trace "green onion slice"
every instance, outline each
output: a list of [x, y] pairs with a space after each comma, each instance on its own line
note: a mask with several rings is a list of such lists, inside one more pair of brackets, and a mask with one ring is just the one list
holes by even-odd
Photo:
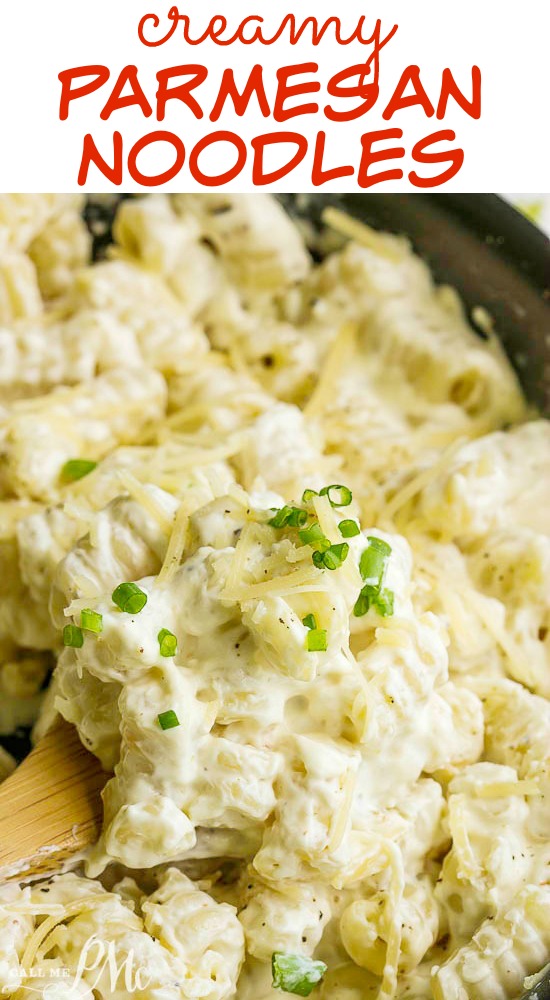
[[316, 619], [314, 614], [310, 613], [302, 619], [302, 623], [306, 628], [311, 629], [316, 629], [317, 627]]
[[160, 650], [160, 654], [164, 657], [173, 657], [177, 651], [177, 637], [167, 629], [163, 628], [159, 632], [157, 637], [158, 639]]
[[64, 464], [61, 470], [61, 478], [70, 482], [79, 480], [94, 470], [97, 466], [97, 462], [84, 459], [71, 459]]
[[349, 546], [346, 542], [342, 543], [331, 545], [329, 549], [322, 553], [324, 567], [330, 570], [336, 570], [341, 566], [347, 557], [349, 552]]
[[79, 648], [83, 647], [84, 638], [83, 633], [81, 628], [72, 624], [68, 624], [64, 626], [63, 633], [63, 644], [68, 647]]
[[297, 507], [286, 505], [275, 511], [273, 517], [267, 522], [271, 526], [280, 529], [287, 526], [298, 527], [302, 527], [307, 521], [308, 517], [307, 512]]
[[323, 488], [319, 491], [321, 496], [325, 495], [327, 496], [332, 507], [338, 507], [349, 506], [352, 501], [352, 491], [347, 487], [339, 484], [335, 484]]
[[309, 996], [314, 988], [322, 979], [327, 969], [327, 964], [301, 955], [287, 954], [280, 952], [274, 952], [272, 956], [272, 975], [273, 979], [272, 986], [284, 992], [303, 997]]
[[166, 730], [178, 727], [180, 723], [175, 711], [171, 710], [158, 714], [158, 721], [162, 730]]
[[299, 538], [302, 543], [323, 549], [330, 547], [330, 542], [325, 536], [321, 527], [317, 521], [316, 521], [307, 527], [300, 530], [299, 533]]
[[382, 586], [388, 560], [392, 550], [390, 545], [382, 539], [374, 536], [367, 536], [368, 547], [361, 555], [359, 566], [362, 578], [365, 582], [356, 601], [353, 611], [354, 617], [362, 617], [373, 607], [383, 618], [392, 615], [394, 611], [394, 592]]
[[378, 595], [375, 602], [375, 606], [379, 614], [383, 617], [391, 616], [394, 612], [394, 592], [388, 589], [383, 589]]
[[360, 592], [353, 609], [353, 613], [355, 617], [363, 617], [369, 611], [374, 599], [378, 592], [377, 588], [369, 585], [365, 585]]
[[312, 555], [312, 560], [315, 566], [319, 568], [324, 568], [333, 571], [339, 568], [343, 563], [347, 557], [349, 552], [349, 545], [346, 543], [340, 543], [338, 544], [330, 545], [329, 548], [323, 551], [314, 551]]
[[354, 537], [360, 534], [360, 529], [355, 520], [347, 519], [343, 520], [339, 523], [339, 530], [342, 537], [347, 538]]
[[275, 528], [282, 528], [286, 525], [288, 517], [292, 509], [292, 508], [286, 505], [276, 511], [275, 509], [274, 515], [268, 522], [269, 525]]
[[306, 489], [303, 493], [302, 498], [302, 502], [306, 504], [310, 503], [314, 497], [319, 495], [318, 492], [312, 489]]
[[377, 587], [367, 583], [362, 589], [356, 602], [353, 611], [354, 617], [363, 617], [372, 607], [383, 617], [387, 617], [393, 615], [394, 611], [394, 593], [388, 589], [381, 590]]
[[307, 651], [326, 651], [328, 646], [327, 635], [327, 631], [323, 629], [314, 628], [307, 632], [306, 641]]
[[306, 511], [300, 508], [296, 507], [292, 508], [287, 520], [288, 526], [299, 527], [303, 527], [306, 523], [308, 519], [308, 515]]
[[103, 629], [103, 616], [99, 613], [87, 608], [86, 609], [82, 609], [80, 618], [81, 628], [96, 633], [101, 633]]
[[147, 603], [147, 594], [138, 587], [136, 583], [127, 582], [119, 585], [114, 591], [112, 595], [113, 602], [124, 612], [131, 614], [136, 614], [140, 612]]
[[383, 540], [374, 536], [367, 537], [368, 547], [361, 555], [359, 566], [362, 578], [366, 582], [380, 586], [381, 584], [388, 560], [392, 550], [390, 545]]

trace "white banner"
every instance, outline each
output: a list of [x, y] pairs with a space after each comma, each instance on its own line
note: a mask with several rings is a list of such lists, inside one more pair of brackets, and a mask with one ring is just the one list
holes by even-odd
[[260, 189], [287, 191], [519, 190], [528, 193], [550, 188], [550, 130], [548, 124], [550, 5], [542, 0], [526, 0], [516, 8], [490, 0], [415, 0], [382, 0], [368, 5], [352, 0], [337, 4], [321, 0], [195, 0], [177, 5], [150, 0], [28, 0], [3, 6], [0, 51], [2, 154], [0, 169], [0, 190], [30, 191], [199, 190], [218, 185], [237, 191]]

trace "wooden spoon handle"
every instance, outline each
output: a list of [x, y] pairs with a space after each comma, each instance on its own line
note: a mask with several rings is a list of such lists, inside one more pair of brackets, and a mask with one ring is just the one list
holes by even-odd
[[93, 843], [98, 838], [102, 815], [101, 791], [108, 778], [95, 757], [84, 748], [74, 727], [60, 719], [52, 728], [17, 769], [0, 786], [0, 880], [50, 874], [58, 870], [64, 862]]

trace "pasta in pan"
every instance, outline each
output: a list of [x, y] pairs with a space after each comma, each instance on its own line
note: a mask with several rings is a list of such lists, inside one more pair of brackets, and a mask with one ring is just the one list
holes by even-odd
[[[498, 343], [475, 335], [453, 290], [438, 287], [404, 239], [377, 233], [329, 208], [321, 237], [304, 230], [271, 197], [218, 194], [138, 197], [119, 203], [108, 258], [93, 264], [79, 199], [60, 196], [0, 196], [0, 648], [1, 732], [33, 722], [38, 739], [60, 712], [107, 771], [102, 834], [81, 868], [38, 883], [0, 888], [0, 988], [16, 1000], [32, 992], [45, 997], [54, 976], [72, 976], [71, 996], [267, 1000], [280, 992], [329, 1000], [513, 1000], [550, 957], [549, 660], [550, 436], [547, 423], [531, 414]], [[107, 967], [80, 961], [91, 939], [113, 947], [119, 966], [136, 962], [145, 978], [110, 982]], [[3, 753], [0, 777], [15, 764]]]

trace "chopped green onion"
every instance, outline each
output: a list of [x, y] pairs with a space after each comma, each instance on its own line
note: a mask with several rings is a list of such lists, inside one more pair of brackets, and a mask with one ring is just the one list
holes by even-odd
[[303, 997], [309, 996], [316, 985], [323, 978], [328, 966], [323, 962], [314, 960], [306, 956], [274, 952], [272, 956], [272, 975], [273, 979], [272, 986], [284, 992]]
[[306, 511], [296, 507], [291, 509], [291, 513], [289, 514], [287, 522], [289, 526], [298, 527], [302, 527], [307, 523], [308, 515]]
[[362, 553], [359, 566], [361, 574], [363, 580], [376, 585], [380, 587], [386, 567], [387, 562], [392, 550], [390, 545], [380, 538], [373, 536], [367, 537], [368, 548]]
[[136, 614], [141, 611], [147, 602], [147, 594], [143, 591], [134, 583], [130, 582], [120, 584], [115, 590], [112, 595], [113, 602], [124, 612], [132, 614]]
[[355, 617], [363, 617], [369, 611], [375, 597], [378, 592], [377, 588], [369, 585], [365, 585], [360, 592], [353, 609], [353, 613]]
[[103, 628], [103, 617], [101, 614], [90, 609], [82, 609], [81, 614], [81, 628], [96, 633], [102, 632]]
[[292, 508], [286, 505], [275, 511], [274, 515], [268, 522], [269, 525], [275, 528], [282, 528], [286, 525], [288, 517]]
[[321, 496], [325, 495], [327, 496], [332, 507], [336, 507], [349, 506], [352, 501], [352, 492], [346, 486], [335, 484], [323, 488], [319, 491]]
[[394, 611], [394, 592], [388, 589], [380, 591], [374, 603], [377, 610], [381, 616], [385, 617], [393, 615]]
[[339, 530], [342, 537], [347, 538], [354, 537], [360, 534], [360, 529], [356, 522], [350, 519], [346, 519], [339, 523]]
[[324, 653], [327, 647], [327, 630], [323, 628], [317, 628], [317, 620], [314, 615], [310, 614], [302, 618], [302, 623], [309, 631], [306, 637], [306, 647], [310, 653]]
[[381, 590], [376, 586], [367, 583], [362, 589], [356, 602], [353, 611], [354, 617], [363, 617], [372, 607], [383, 617], [391, 616], [394, 611], [394, 593], [387, 589]]
[[314, 628], [307, 632], [306, 640], [306, 644], [308, 651], [326, 651], [328, 645], [327, 638], [327, 631], [323, 629]]
[[307, 504], [310, 503], [313, 498], [314, 497], [319, 495], [318, 492], [312, 489], [306, 489], [303, 493], [302, 498], [302, 502]]
[[322, 553], [323, 557], [323, 563], [325, 567], [330, 570], [335, 570], [339, 568], [345, 560], [349, 552], [349, 545], [345, 542], [343, 543], [331, 545], [329, 549]]
[[297, 507], [293, 507], [286, 505], [275, 511], [274, 515], [267, 523], [274, 528], [283, 528], [288, 525], [295, 527], [302, 527], [306, 522], [308, 517], [307, 512]]
[[158, 639], [160, 650], [160, 654], [164, 657], [173, 657], [177, 651], [177, 637], [167, 629], [163, 628], [158, 633]]
[[302, 623], [306, 628], [311, 629], [316, 629], [317, 625], [315, 616], [311, 613], [302, 618]]
[[388, 559], [392, 551], [391, 546], [382, 539], [374, 536], [367, 536], [368, 548], [363, 551], [360, 560], [360, 570], [362, 578], [365, 582], [356, 601], [353, 611], [354, 617], [363, 617], [372, 607], [383, 617], [392, 615], [394, 611], [394, 593], [390, 590], [382, 587], [383, 580], [387, 565]]
[[64, 626], [63, 633], [63, 639], [64, 645], [68, 647], [79, 648], [83, 647], [84, 637], [81, 628], [72, 624], [68, 624]]
[[312, 560], [315, 566], [319, 568], [325, 568], [331, 570], [335, 570], [339, 568], [348, 556], [350, 546], [346, 543], [341, 543], [328, 546], [329, 548], [322, 551], [314, 551], [312, 555]]
[[82, 459], [71, 459], [64, 464], [61, 471], [61, 478], [67, 481], [76, 481], [91, 473], [96, 467], [98, 462]]
[[308, 544], [312, 546], [318, 546], [321, 548], [326, 548], [330, 547], [330, 542], [326, 537], [317, 520], [307, 527], [299, 531], [299, 538], [303, 544]]
[[180, 723], [175, 711], [171, 710], [158, 714], [158, 721], [161, 729], [166, 730], [178, 727]]

